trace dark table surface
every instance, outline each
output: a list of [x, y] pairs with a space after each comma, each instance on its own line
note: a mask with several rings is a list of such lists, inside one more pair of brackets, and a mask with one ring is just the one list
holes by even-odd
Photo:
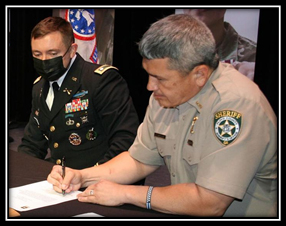
[[[117, 207], [110, 207], [88, 203], [82, 203], [76, 200], [66, 202], [28, 211], [19, 212], [20, 214], [20, 218], [69, 218], [79, 214], [94, 212], [107, 218], [126, 219], [135, 219], [139, 218], [158, 219], [174, 218], [175, 219], [182, 218], [182, 216], [171, 215], [149, 210], [128, 204]], [[53, 165], [49, 162], [35, 158], [31, 156], [13, 151], [10, 150], [8, 157], [8, 187], [11, 188], [20, 186], [40, 181], [46, 180], [51, 170]]]

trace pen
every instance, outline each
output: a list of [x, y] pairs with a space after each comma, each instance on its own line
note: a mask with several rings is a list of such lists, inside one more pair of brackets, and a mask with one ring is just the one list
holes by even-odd
[[[62, 160], [62, 176], [64, 179], [65, 175], [65, 157], [63, 157]], [[62, 195], [66, 194], [65, 193], [65, 190], [62, 189]]]

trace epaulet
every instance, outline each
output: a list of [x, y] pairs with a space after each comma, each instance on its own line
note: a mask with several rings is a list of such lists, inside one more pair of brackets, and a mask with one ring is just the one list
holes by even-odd
[[33, 83], [34, 84], [38, 83], [37, 82], [41, 80], [42, 76], [39, 76], [38, 79], [37, 77]]
[[118, 70], [116, 67], [108, 65], [104, 64], [106, 65], [103, 65], [99, 67], [95, 70], [94, 69], [94, 73], [100, 74], [101, 75], [106, 71], [110, 69], [114, 69]]

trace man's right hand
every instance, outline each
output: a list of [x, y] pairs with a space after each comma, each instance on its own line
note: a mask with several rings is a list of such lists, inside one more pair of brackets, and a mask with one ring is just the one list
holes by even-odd
[[68, 193], [72, 191], [79, 190], [81, 187], [81, 174], [79, 170], [77, 170], [66, 167], [65, 172], [65, 178], [62, 177], [62, 167], [58, 165], [54, 165], [50, 173], [47, 178], [47, 181], [53, 185], [53, 189], [61, 194], [62, 190], [65, 190], [65, 193]]

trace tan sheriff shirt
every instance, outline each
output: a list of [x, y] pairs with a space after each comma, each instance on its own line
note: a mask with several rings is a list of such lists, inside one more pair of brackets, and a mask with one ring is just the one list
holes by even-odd
[[146, 164], [155, 165], [161, 165], [166, 164], [169, 170], [172, 184], [185, 183], [195, 183], [205, 188], [236, 198], [227, 210], [224, 216], [239, 217], [247, 216], [258, 217], [275, 216], [277, 212], [277, 202], [276, 198], [277, 190], [276, 180], [277, 176], [277, 119], [267, 100], [256, 84], [236, 70], [229, 64], [220, 63], [219, 67], [215, 70], [206, 84], [198, 94], [187, 102], [175, 108], [167, 109], [159, 106], [158, 102], [151, 96], [143, 123], [139, 126], [137, 136], [134, 143], [129, 150], [132, 157]]

